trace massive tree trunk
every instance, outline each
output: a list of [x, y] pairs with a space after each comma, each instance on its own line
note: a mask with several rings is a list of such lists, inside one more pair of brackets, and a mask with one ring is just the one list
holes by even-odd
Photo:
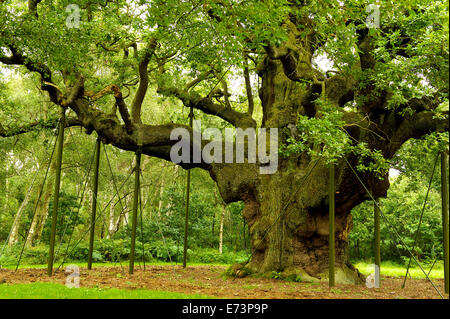
[[[328, 168], [320, 162], [311, 172], [306, 162], [304, 166], [297, 167], [289, 165], [275, 174], [261, 179], [253, 190], [242, 194], [245, 201], [244, 216], [249, 226], [249, 232], [251, 237], [252, 257], [246, 268], [252, 272], [261, 273], [282, 272], [284, 276], [299, 275], [303, 280], [326, 279], [328, 275], [328, 238], [329, 234], [328, 213]], [[350, 264], [348, 258], [348, 238], [352, 225], [351, 208], [360, 203], [364, 198], [364, 193], [360, 191], [360, 187], [350, 188], [343, 179], [352, 179], [343, 165], [337, 169], [336, 220], [336, 281], [343, 283], [357, 283], [361, 281], [361, 276]]]
[[[244, 215], [249, 227], [252, 249], [252, 257], [246, 271], [265, 273], [275, 271], [282, 272], [286, 275], [299, 275], [305, 279], [319, 278], [324, 279], [328, 276], [328, 238], [329, 234], [328, 215], [328, 191], [329, 169], [323, 160], [311, 158], [306, 154], [298, 154], [279, 160], [278, 172], [271, 175], [260, 175], [258, 166], [249, 164], [215, 165], [212, 169], [212, 175], [217, 182], [222, 196], [227, 203], [237, 200], [245, 201]], [[295, 124], [298, 113], [314, 116], [316, 110], [311, 100], [312, 91], [316, 89], [320, 93], [320, 87], [305, 87], [287, 77], [281, 62], [266, 58], [259, 71], [263, 81], [260, 95], [264, 111], [263, 126], [279, 128], [281, 142], [287, 138], [284, 128], [291, 124]], [[336, 167], [336, 278], [337, 282], [356, 283], [361, 281], [361, 276], [350, 264], [348, 258], [348, 236], [352, 226], [351, 209], [366, 199], [365, 191], [342, 160]], [[371, 175], [361, 175], [375, 197], [385, 196], [388, 187], [387, 176], [380, 181]], [[376, 139], [367, 139], [372, 143], [370, 147], [379, 147]]]

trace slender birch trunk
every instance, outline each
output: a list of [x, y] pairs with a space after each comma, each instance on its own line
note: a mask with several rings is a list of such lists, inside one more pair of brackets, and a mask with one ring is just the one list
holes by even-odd
[[28, 235], [26, 239], [26, 246], [31, 246], [35, 241], [40, 239], [41, 237], [45, 222], [48, 216], [48, 209], [53, 189], [53, 180], [52, 176], [49, 176], [46, 186], [42, 185], [41, 187], [45, 187], [42, 197], [40, 201], [36, 203], [36, 212], [33, 218]]
[[225, 206], [222, 206], [222, 211], [220, 221], [219, 239], [219, 253], [222, 254], [223, 252], [223, 232], [224, 220], [226, 208]]
[[7, 182], [7, 167], [6, 152], [2, 151], [1, 153], [0, 151], [0, 203], [1, 205], [6, 207], [6, 203], [7, 189], [6, 190]]
[[125, 207], [125, 211], [123, 215], [123, 222], [125, 226], [128, 226], [129, 217], [128, 208], [129, 204], [129, 200], [126, 199], [125, 203], [126, 203]]
[[161, 213], [163, 206], [163, 200], [164, 188], [165, 184], [164, 182], [164, 178], [161, 179], [159, 194], [158, 211], [158, 217], [162, 216], [161, 215]]
[[109, 222], [107, 238], [110, 239], [112, 239], [114, 235], [115, 231], [115, 204], [114, 206], [111, 202], [109, 214]]
[[24, 211], [31, 197], [31, 191], [28, 191], [25, 195], [25, 197], [20, 206], [15, 216], [10, 235], [8, 242], [8, 246], [11, 246], [18, 242], [19, 237], [20, 221]]

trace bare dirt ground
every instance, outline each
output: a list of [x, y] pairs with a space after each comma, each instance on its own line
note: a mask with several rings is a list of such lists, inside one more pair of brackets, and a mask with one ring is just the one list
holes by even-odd
[[[429, 281], [420, 279], [408, 279], [405, 289], [401, 289], [402, 279], [396, 278], [382, 277], [381, 288], [375, 289], [370, 289], [363, 285], [338, 285], [330, 290], [327, 283], [297, 283], [274, 279], [256, 278], [230, 278], [224, 276], [226, 266], [188, 266], [185, 270], [180, 266], [156, 266], [150, 265], [144, 271], [142, 266], [136, 266], [134, 275], [129, 275], [126, 267], [100, 267], [90, 270], [80, 268], [80, 286], [84, 287], [161, 290], [184, 293], [196, 293], [217, 298], [270, 299], [410, 299], [434, 299], [440, 297]], [[41, 282], [52, 282], [64, 284], [66, 276], [64, 270], [57, 271], [53, 277], [48, 277], [45, 269], [19, 269], [16, 273], [14, 270], [0, 269], [0, 282], [11, 284]], [[442, 294], [445, 282], [441, 279], [434, 279], [433, 281]], [[449, 298], [448, 294], [444, 297]]]

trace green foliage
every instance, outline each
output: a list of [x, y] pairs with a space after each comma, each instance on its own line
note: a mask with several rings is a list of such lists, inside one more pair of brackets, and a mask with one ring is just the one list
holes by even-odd
[[189, 258], [189, 261], [202, 263], [206, 263], [211, 264], [211, 263], [220, 264], [236, 264], [244, 262], [248, 260], [248, 254], [243, 251], [239, 252], [225, 251], [221, 254], [218, 253], [216, 249], [207, 248], [205, 249], [198, 249], [193, 251], [188, 254]]
[[86, 288], [82, 287], [75, 289], [69, 288], [57, 283], [40, 283], [10, 285], [6, 284], [0, 285], [0, 299], [6, 298], [9, 299], [100, 299], [185, 299], [197, 299], [212, 298], [212, 297], [196, 294], [187, 294], [162, 291], [156, 291], [141, 289], [136, 289], [132, 290], [128, 289], [104, 288]]
[[[380, 201], [381, 209], [400, 235], [408, 248], [412, 248], [420, 217], [423, 207], [431, 175], [438, 153], [442, 147], [442, 142], [449, 133], [432, 135], [423, 140], [412, 140], [405, 144], [393, 160], [393, 166], [399, 170], [400, 175], [391, 179], [391, 186], [388, 192], [388, 197]], [[436, 166], [423, 216], [417, 247], [414, 251], [415, 256], [420, 260], [430, 262], [436, 258], [440, 259], [442, 255], [442, 233], [440, 187], [440, 163], [438, 159]], [[373, 257], [373, 204], [369, 200], [352, 210], [354, 228], [350, 236], [350, 252], [352, 257], [357, 259]], [[406, 249], [393, 234], [391, 229], [382, 217], [381, 222], [381, 260], [391, 260], [403, 263], [409, 261], [409, 255]]]
[[272, 271], [270, 275], [270, 278], [277, 279], [281, 279], [282, 277], [281, 272]]
[[[48, 246], [43, 245], [39, 245], [34, 247], [30, 247], [24, 250], [22, 255], [22, 259], [25, 263], [38, 264], [43, 264], [47, 262], [48, 258]], [[0, 265], [5, 266], [9, 265], [9, 266], [17, 264], [20, 253], [22, 249], [22, 243], [18, 243], [10, 247], [5, 247], [2, 254], [0, 256]]]
[[[84, 261], [88, 259], [88, 257], [89, 247], [87, 242], [83, 242], [78, 245], [73, 249], [70, 249], [70, 252], [68, 256], [68, 260], [82, 260]], [[99, 249], [94, 249], [92, 254], [94, 263], [95, 262], [100, 262], [104, 261], [104, 259], [102, 255], [98, 250]]]
[[345, 123], [342, 119], [342, 113], [336, 108], [320, 99], [316, 99], [316, 105], [320, 110], [320, 116], [313, 118], [302, 115], [298, 116], [297, 128], [300, 133], [299, 138], [291, 137], [287, 140], [288, 145], [282, 145], [280, 151], [281, 155], [288, 156], [295, 153], [300, 153], [306, 151], [310, 155], [315, 157], [320, 156], [324, 157], [328, 163], [335, 162], [337, 158], [343, 157], [351, 142], [343, 128]]
[[298, 116], [297, 128], [299, 132], [299, 137], [292, 136], [287, 139], [287, 143], [280, 146], [280, 155], [285, 157], [294, 154], [305, 152], [313, 157], [321, 157], [325, 159], [327, 163], [336, 163], [338, 159], [342, 158], [351, 153], [358, 157], [358, 162], [357, 169], [361, 171], [367, 171], [374, 172], [378, 177], [382, 178], [387, 171], [389, 166], [387, 161], [379, 150], [373, 150], [368, 148], [366, 144], [361, 142], [355, 144], [346, 130], [346, 124], [343, 118], [343, 113], [340, 109], [321, 99], [316, 99], [316, 103], [318, 110], [318, 116], [313, 118], [303, 115]]
[[[153, 262], [157, 261], [162, 262], [181, 263], [183, 259], [183, 247], [170, 242], [166, 243], [160, 240], [154, 242], [142, 244], [140, 241], [136, 241], [136, 245], [135, 258], [136, 262], [142, 262], [145, 253], [145, 262]], [[121, 240], [103, 240], [94, 242], [93, 261], [97, 263], [118, 262], [127, 262], [130, 251], [130, 240], [125, 241]], [[221, 255], [216, 249], [208, 248], [197, 248], [193, 250], [188, 248], [188, 261], [193, 263], [222, 264], [232, 264], [244, 262], [248, 259], [248, 254], [243, 251], [237, 252], [225, 250]], [[21, 264], [38, 265], [47, 263], [48, 253], [48, 246], [44, 245], [41, 245], [25, 249], [22, 258]], [[69, 253], [65, 259], [66, 263], [71, 262], [86, 262], [88, 258], [89, 245], [88, 242], [80, 242], [77, 246], [71, 245], [69, 249]], [[16, 245], [11, 247], [6, 248], [0, 258], [0, 266], [16, 266], [22, 245]], [[55, 262], [62, 262], [67, 246], [63, 244], [57, 251]]]
[[[160, 160], [145, 159], [143, 169], [144, 178], [142, 187], [144, 207], [142, 228], [138, 217], [136, 252], [136, 260], [141, 261], [144, 252], [146, 261], [160, 260], [170, 262], [182, 262], [185, 204], [185, 173], [180, 170], [180, 175], [175, 175], [172, 167], [166, 168]], [[225, 213], [223, 239], [223, 255], [218, 253], [220, 220], [222, 208], [218, 195], [213, 194], [214, 185], [206, 172], [194, 169], [191, 176], [191, 189], [189, 242], [188, 257], [190, 262], [207, 262], [229, 263], [246, 259], [250, 245], [247, 226], [242, 217], [243, 203], [235, 203], [228, 206]], [[63, 161], [63, 190], [60, 195], [57, 230], [56, 253], [56, 262], [61, 262], [67, 250], [69, 252], [66, 261], [86, 261], [88, 253], [88, 238], [91, 208], [90, 203], [89, 188], [86, 189], [80, 210], [77, 211], [80, 198], [75, 198], [84, 182], [92, 158], [93, 140], [76, 129], [67, 129]], [[35, 142], [37, 137], [23, 134], [15, 145], [13, 138], [1, 140], [7, 152], [15, 152], [7, 157], [7, 193], [0, 198], [8, 202], [7, 209], [0, 216], [0, 239], [3, 247], [8, 237], [16, 213], [36, 173], [37, 174], [31, 199], [21, 219], [19, 242], [11, 247], [7, 247], [0, 255], [0, 265], [16, 265], [23, 242], [23, 238], [30, 226], [33, 217], [34, 203], [42, 183], [48, 158], [51, 150], [51, 132], [42, 131], [37, 136], [42, 139], [40, 144]], [[93, 257], [96, 262], [115, 262], [127, 260], [130, 252], [130, 225], [125, 224], [123, 205], [130, 201], [132, 194], [128, 190], [132, 189], [133, 179], [127, 179], [133, 158], [132, 154], [107, 146], [106, 147], [117, 187], [123, 184], [120, 194], [127, 194], [119, 202], [116, 196], [111, 200], [116, 191], [103, 150], [101, 156], [101, 161], [95, 241]], [[45, 226], [39, 240], [30, 248], [25, 249], [21, 264], [41, 264], [47, 262], [48, 248], [52, 210], [52, 201], [50, 200]], [[117, 218], [121, 215], [122, 219], [118, 229], [109, 239], [107, 227], [111, 213], [114, 214], [114, 229], [117, 225]], [[29, 150], [33, 150], [39, 158], [37, 163], [30, 160]], [[160, 183], [163, 178], [166, 184], [161, 194]], [[106, 205], [111, 201], [114, 209]], [[161, 212], [157, 209], [161, 202]], [[70, 237], [69, 249], [66, 248]], [[12, 165], [13, 159], [17, 165]]]
[[[64, 192], [60, 192], [60, 199], [58, 207], [58, 211], [57, 228], [56, 235], [58, 240], [64, 239], [63, 236], [64, 234], [66, 240], [70, 237], [74, 228], [78, 225], [83, 224], [87, 221], [81, 215], [77, 213], [78, 208], [78, 204], [77, 199], [74, 195], [70, 195]], [[51, 229], [51, 218], [47, 218], [45, 223], [43, 232], [42, 237], [42, 243], [49, 244], [50, 233]], [[49, 207], [49, 216], [51, 216], [53, 212], [53, 203], [51, 200]], [[31, 225], [26, 225], [27, 230]]]

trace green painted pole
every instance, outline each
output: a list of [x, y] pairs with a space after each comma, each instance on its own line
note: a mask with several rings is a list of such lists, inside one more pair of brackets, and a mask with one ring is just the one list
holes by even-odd
[[[375, 264], [378, 268], [379, 273], [380, 272], [381, 260], [380, 239], [380, 210], [378, 206], [378, 199], [377, 201], [374, 205], [374, 246], [375, 260]], [[380, 283], [375, 283], [378, 284]]]
[[444, 271], [445, 289], [445, 293], [449, 294], [449, 214], [448, 197], [449, 197], [447, 181], [447, 155], [445, 151], [441, 153], [441, 185], [442, 207], [442, 214], [443, 236], [443, 241], [444, 263]]
[[53, 211], [51, 229], [49, 249], [48, 266], [48, 276], [52, 276], [53, 272], [54, 254], [56, 231], [57, 219], [58, 215], [59, 197], [61, 176], [61, 172], [63, 149], [64, 136], [65, 116], [65, 109], [61, 109], [61, 117], [58, 129], [58, 137], [56, 159], [56, 164], [55, 183], [54, 188], [53, 207]]
[[187, 257], [188, 237], [188, 233], [189, 215], [189, 211], [190, 191], [190, 170], [188, 170], [187, 173], [187, 186], [186, 201], [185, 218], [184, 233], [183, 262], [183, 268], [186, 268], [187, 262]]
[[330, 165], [329, 172], [329, 231], [329, 287], [335, 286], [335, 168], [334, 164]]
[[136, 156], [135, 179], [134, 191], [133, 204], [133, 208], [132, 225], [131, 240], [129, 260], [129, 274], [133, 274], [134, 270], [135, 245], [136, 240], [136, 236], [137, 216], [139, 200], [140, 178], [141, 151], [140, 148], [136, 152]]
[[[189, 213], [190, 191], [190, 180], [191, 174], [190, 170], [187, 171], [186, 190], [186, 196], [185, 215], [184, 236], [183, 258], [183, 268], [186, 268], [187, 264], [187, 260], [188, 238], [188, 233], [189, 217]], [[193, 109], [191, 106], [189, 117], [189, 122], [191, 129], [193, 126]]]
[[88, 270], [92, 270], [92, 260], [94, 245], [95, 228], [96, 214], [97, 205], [98, 185], [99, 168], [100, 156], [100, 149], [101, 143], [99, 138], [97, 138], [96, 145], [96, 154], [94, 170], [93, 185], [92, 184], [93, 192], [92, 207], [91, 214], [91, 218], [90, 239], [89, 243], [88, 262]]

